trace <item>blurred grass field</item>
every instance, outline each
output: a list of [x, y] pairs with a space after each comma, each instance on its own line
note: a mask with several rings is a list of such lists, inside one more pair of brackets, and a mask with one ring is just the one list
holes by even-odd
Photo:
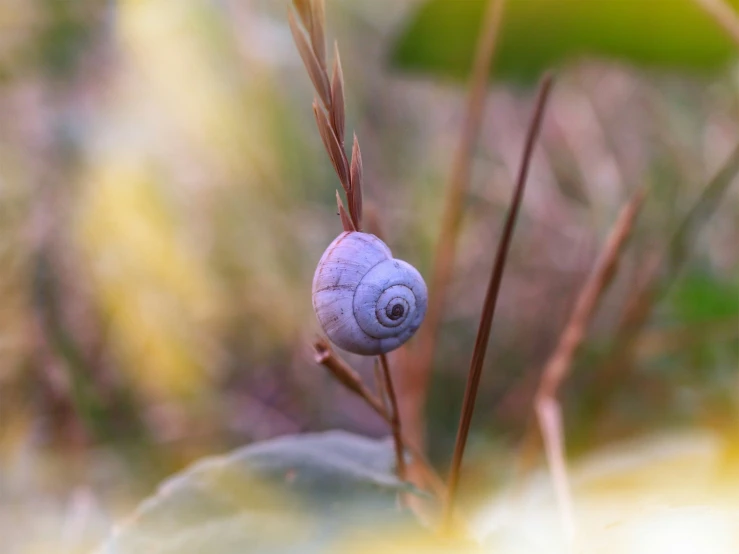
[[[286, 25], [286, 1], [126, 0], [118, 1], [6, 0], [0, 4], [0, 386], [0, 548], [7, 553], [86, 552], [160, 480], [201, 457], [277, 435], [340, 428], [375, 437], [387, 434], [384, 423], [314, 364], [309, 344], [319, 330], [311, 309], [310, 286], [316, 261], [340, 229], [334, 202], [337, 181], [323, 151], [310, 108], [313, 93]], [[651, 259], [667, 245], [674, 229], [739, 142], [739, 75], [735, 61], [701, 76], [638, 68], [622, 61], [583, 59], [562, 68], [534, 162], [503, 285], [462, 482], [469, 509], [486, 507], [508, 483], [510, 466], [528, 422], [537, 379], [620, 206], [637, 187], [648, 187], [649, 196], [618, 274], [599, 311], [562, 396], [568, 448], [575, 461], [611, 444], [625, 444], [622, 456], [649, 447], [625, 440], [660, 433], [707, 433], [723, 444], [715, 454], [731, 466], [737, 455], [739, 396], [739, 188], [735, 178], [718, 206], [691, 236], [680, 270], [661, 275], [664, 291], [620, 366], [609, 370], [619, 318]], [[411, 73], [391, 64], [393, 49], [421, 2], [328, 2], [329, 35], [339, 41], [347, 88], [348, 126], [360, 136], [367, 185], [365, 198], [393, 251], [429, 275], [447, 180], [462, 114], [464, 83]], [[437, 347], [426, 413], [428, 453], [442, 471], [449, 461], [481, 303], [518, 163], [533, 94], [529, 88], [500, 79], [491, 86], [447, 305]], [[372, 380], [372, 360], [346, 356], [365, 378]], [[399, 400], [415, 385], [400, 375]], [[704, 452], [704, 439], [695, 440], [695, 453]]]

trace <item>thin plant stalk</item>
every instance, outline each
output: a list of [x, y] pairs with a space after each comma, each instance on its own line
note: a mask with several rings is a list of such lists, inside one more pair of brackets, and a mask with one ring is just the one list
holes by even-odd
[[607, 239], [600, 258], [579, 294], [569, 319], [561, 335], [557, 346], [545, 366], [535, 400], [535, 411], [540, 427], [565, 535], [570, 547], [574, 544], [575, 526], [570, 488], [567, 475], [561, 407], [557, 399], [557, 394], [563, 381], [570, 372], [573, 359], [584, 338], [588, 326], [605, 291], [615, 275], [619, 259], [644, 199], [644, 191], [639, 190], [621, 211]]
[[[597, 372], [595, 383], [590, 393], [594, 412], [590, 415], [593, 421], [598, 421], [603, 410], [607, 409], [611, 396], [628, 377], [633, 363], [635, 345], [655, 306], [664, 295], [679, 274], [691, 250], [692, 242], [704, 224], [719, 205], [726, 191], [739, 171], [739, 143], [676, 227], [664, 249], [648, 258], [644, 265], [641, 278], [627, 300], [615, 333], [615, 338], [602, 366]], [[533, 468], [540, 445], [537, 440], [535, 424], [533, 418], [528, 423], [519, 448], [517, 473], [519, 479]]]
[[374, 367], [374, 373], [375, 385], [377, 394], [386, 410], [389, 402], [387, 394], [385, 382], [379, 360], [376, 357]]
[[404, 444], [402, 437], [401, 425], [396, 394], [386, 355], [380, 353], [379, 358], [382, 371], [384, 390], [387, 395], [390, 411], [390, 422], [396, 454], [396, 463], [398, 475], [401, 479], [405, 479], [406, 471]]
[[417, 337], [413, 356], [404, 377], [411, 384], [406, 390], [412, 390], [417, 399], [414, 406], [409, 406], [406, 411], [416, 411], [409, 420], [419, 422], [412, 434], [420, 445], [424, 443], [424, 433], [421, 422], [429, 380], [435, 345], [453, 265], [463, 208], [464, 199], [469, 187], [473, 149], [478, 140], [484, 118], [486, 90], [506, 0], [489, 0], [478, 41], [469, 86], [464, 118], [448, 184], [440, 233], [434, 259], [434, 265], [430, 282], [428, 307], [424, 322]]
[[536, 101], [534, 114], [527, 132], [521, 164], [510, 207], [505, 222], [483, 306], [483, 310], [471, 361], [452, 461], [447, 484], [447, 499], [444, 507], [443, 528], [447, 532], [451, 530], [452, 518], [462, 463], [479, 385], [500, 287], [515, 224], [522, 199], [536, 141], [540, 131], [544, 113], [553, 83], [553, 76], [547, 73], [541, 81]]
[[[382, 418], [392, 427], [392, 417], [387, 405], [389, 401], [385, 402], [383, 396], [389, 394], [384, 389], [386, 381], [382, 377], [382, 368], [378, 371], [382, 384], [383, 389], [378, 391], [379, 396], [375, 394], [364, 384], [356, 371], [336, 354], [325, 339], [319, 339], [314, 343], [315, 359], [316, 363], [324, 366], [336, 379], [342, 385], [348, 390], [361, 398]], [[422, 473], [425, 482], [437, 498], [443, 499], [446, 495], [446, 485], [417, 446], [404, 435], [401, 428], [400, 436], [404, 449], [408, 450]]]
[[358, 373], [342, 359], [335, 355], [328, 342], [323, 339], [319, 339], [314, 343], [315, 359], [316, 363], [323, 365], [331, 373], [334, 378], [346, 388], [367, 402], [373, 410], [379, 414], [385, 419], [389, 419], [384, 404], [362, 381]]
[[[323, 0], [293, 0], [293, 9], [288, 11], [288, 21], [293, 38], [317, 95], [313, 108], [317, 126], [326, 151], [342, 186], [346, 199], [346, 207], [338, 192], [336, 196], [338, 213], [344, 232], [362, 231], [362, 215], [363, 203], [362, 192], [363, 170], [362, 157], [357, 136], [353, 136], [351, 158], [347, 157], [345, 146], [345, 111], [344, 80], [338, 47], [335, 42], [332, 71], [329, 75], [326, 53], [325, 26], [325, 8]], [[316, 343], [316, 361], [325, 366], [340, 383], [362, 398], [391, 425], [398, 462], [398, 474], [405, 479], [406, 472], [404, 440], [401, 433], [400, 414], [387, 359], [383, 354], [380, 358], [384, 386], [379, 397], [369, 391], [352, 369], [334, 355], [327, 343], [320, 341]], [[443, 489], [430, 466], [416, 449], [413, 457], [420, 465], [424, 473], [432, 476], [432, 484], [438, 490]], [[387, 407], [382, 394], [387, 394]]]
[[622, 382], [628, 377], [635, 345], [655, 306], [665, 295], [680, 273], [692, 251], [695, 238], [705, 223], [719, 206], [727, 190], [739, 172], [739, 143], [732, 152], [676, 227], [664, 251], [656, 255], [646, 269], [644, 278], [628, 300], [617, 329], [613, 345], [603, 367], [599, 372], [593, 392], [596, 415], [608, 405], [613, 391], [618, 390], [617, 382]]

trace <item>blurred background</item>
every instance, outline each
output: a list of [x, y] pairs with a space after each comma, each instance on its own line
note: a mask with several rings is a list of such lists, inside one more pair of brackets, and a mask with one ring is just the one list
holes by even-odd
[[[313, 271], [322, 251], [341, 230], [333, 198], [338, 184], [315, 127], [311, 106], [314, 93], [287, 27], [287, 0], [33, 0], [3, 0], [0, 4], [0, 496], [0, 538], [4, 552], [85, 552], [162, 479], [198, 458], [282, 434], [342, 428], [373, 437], [388, 433], [383, 422], [314, 364], [311, 347], [318, 330], [309, 299]], [[560, 70], [534, 161], [501, 292], [464, 472], [466, 486], [481, 497], [500, 486], [531, 417], [531, 401], [542, 366], [551, 352], [577, 295], [622, 204], [640, 186], [650, 191], [631, 243], [562, 393], [568, 449], [573, 457], [613, 441], [666, 430], [699, 429], [736, 436], [739, 404], [739, 189], [733, 175], [677, 242], [671, 240], [687, 214], [739, 144], [739, 73], [730, 37], [691, 0], [604, 3], [596, 13], [571, 0], [552, 18], [542, 0], [509, 0], [479, 142], [424, 414], [428, 453], [441, 472], [448, 466], [485, 287], [523, 146], [536, 80], [546, 65]], [[364, 159], [366, 204], [396, 256], [414, 264], [429, 281], [446, 188], [463, 115], [467, 79], [484, 4], [481, 0], [328, 1], [328, 37], [339, 41], [346, 86], [348, 132], [357, 131]], [[642, 299], [636, 323], [623, 314], [648, 279], [654, 293]], [[372, 360], [345, 356], [371, 383]], [[415, 386], [396, 369], [401, 404]], [[671, 255], [652, 277], [649, 267], [666, 252]]]

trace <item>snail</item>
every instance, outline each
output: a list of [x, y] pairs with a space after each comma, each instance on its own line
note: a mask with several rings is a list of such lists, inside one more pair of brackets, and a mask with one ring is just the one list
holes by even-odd
[[344, 350], [362, 355], [375, 355], [392, 351], [406, 342], [418, 329], [425, 315], [427, 304], [427, 289], [423, 278], [415, 268], [406, 262], [393, 258], [390, 250], [384, 242], [374, 235], [356, 231], [342, 232], [328, 247], [319, 261], [313, 280], [312, 295], [314, 309], [321, 326], [331, 341]]

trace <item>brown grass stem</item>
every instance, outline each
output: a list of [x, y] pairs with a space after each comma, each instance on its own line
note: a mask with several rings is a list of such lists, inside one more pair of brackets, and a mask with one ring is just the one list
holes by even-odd
[[382, 369], [380, 367], [380, 363], [378, 358], [375, 358], [375, 363], [373, 368], [374, 372], [374, 377], [377, 394], [386, 410], [389, 402], [385, 385], [385, 381], [383, 375]]
[[[594, 385], [591, 390], [593, 411], [591, 417], [594, 422], [600, 420], [602, 412], [608, 409], [611, 396], [628, 377], [634, 365], [635, 350], [641, 333], [657, 303], [677, 277], [691, 250], [691, 241], [719, 204], [723, 196], [739, 170], [739, 143], [676, 227], [663, 250], [650, 256], [645, 263], [638, 283], [627, 299], [610, 348], [604, 362], [597, 372]], [[529, 472], [534, 465], [539, 446], [533, 419], [528, 424], [519, 448], [518, 469], [519, 478]]]
[[593, 392], [594, 397], [595, 417], [609, 405], [609, 401], [613, 392], [619, 389], [617, 384], [626, 380], [631, 372], [635, 347], [640, 334], [647, 322], [655, 306], [676, 280], [685, 264], [693, 247], [693, 242], [703, 226], [720, 204], [723, 197], [739, 171], [739, 143], [732, 152], [676, 227], [664, 250], [656, 255], [648, 265], [641, 282], [626, 303], [608, 356], [598, 375]]
[[544, 113], [553, 83], [553, 76], [548, 74], [542, 79], [537, 96], [534, 113], [527, 132], [521, 164], [512, 199], [505, 222], [484, 302], [483, 310], [472, 357], [450, 471], [447, 483], [447, 500], [445, 504], [443, 524], [445, 530], [450, 531], [456, 493], [459, 481], [460, 471], [473, 413], [483, 365], [504, 270], [515, 224], [521, 203], [536, 141], [540, 131]]
[[[392, 427], [392, 415], [381, 396], [374, 394], [363, 382], [355, 370], [335, 353], [328, 342], [324, 339], [318, 339], [314, 344], [315, 362], [326, 367], [336, 380], [348, 390], [361, 398], [381, 417]], [[400, 429], [400, 438], [404, 448], [410, 452], [421, 471], [425, 482], [437, 498], [443, 499], [446, 495], [446, 487], [443, 481], [420, 450]], [[377, 391], [380, 395], [385, 394], [389, 395], [388, 391], [383, 389], [387, 383], [383, 376], [383, 369], [379, 369], [383, 390]]]
[[324, 339], [318, 339], [314, 344], [315, 358], [315, 362], [326, 367], [336, 380], [349, 390], [367, 402], [373, 410], [389, 422], [389, 417], [385, 408], [381, 400], [365, 385], [356, 371], [347, 363], [335, 354], [329, 343]]
[[622, 209], [608, 237], [595, 267], [580, 291], [571, 314], [557, 345], [544, 368], [535, 400], [535, 411], [540, 427], [565, 534], [570, 544], [574, 541], [575, 528], [571, 495], [567, 476], [561, 408], [557, 399], [558, 390], [570, 370], [575, 353], [583, 341], [588, 326], [605, 291], [615, 275], [619, 260], [644, 199], [644, 191], [640, 189]]
[[386, 392], [389, 403], [389, 408], [390, 424], [394, 442], [396, 455], [397, 472], [401, 479], [405, 479], [406, 473], [406, 468], [404, 450], [404, 446], [402, 437], [401, 424], [396, 394], [386, 355], [380, 353], [379, 358], [382, 371], [384, 390]]
[[[407, 369], [407, 379], [413, 385], [407, 390], [413, 390], [417, 400], [412, 409], [418, 412], [410, 420], [421, 422], [436, 340], [443, 312], [443, 307], [453, 267], [465, 196], [469, 187], [473, 149], [478, 140], [484, 118], [485, 102], [488, 81], [506, 0], [489, 0], [478, 40], [470, 79], [463, 123], [454, 157], [445, 199], [444, 210], [439, 238], [436, 249], [429, 292], [429, 303], [424, 323], [418, 334], [411, 363]], [[420, 445], [424, 443], [424, 429], [415, 429], [413, 433]]]
[[739, 45], [739, 14], [724, 0], [695, 0], [696, 3], [709, 15], [714, 19], [719, 26], [723, 28], [726, 33]]
[[670, 239], [665, 257], [665, 266], [662, 272], [673, 280], [682, 268], [689, 257], [692, 246], [692, 241], [699, 232], [701, 227], [711, 216], [718, 207], [728, 188], [732, 183], [739, 172], [739, 144], [737, 144], [722, 165], [702, 191], [699, 196], [677, 225]]
[[643, 190], [639, 190], [622, 209], [607, 239], [602, 252], [591, 274], [583, 286], [577, 298], [573, 310], [556, 348], [546, 365], [543, 371], [537, 396], [556, 394], [559, 387], [569, 371], [574, 354], [582, 342], [588, 325], [602, 296], [615, 274], [622, 249], [629, 236], [636, 217], [642, 205], [645, 194]]

